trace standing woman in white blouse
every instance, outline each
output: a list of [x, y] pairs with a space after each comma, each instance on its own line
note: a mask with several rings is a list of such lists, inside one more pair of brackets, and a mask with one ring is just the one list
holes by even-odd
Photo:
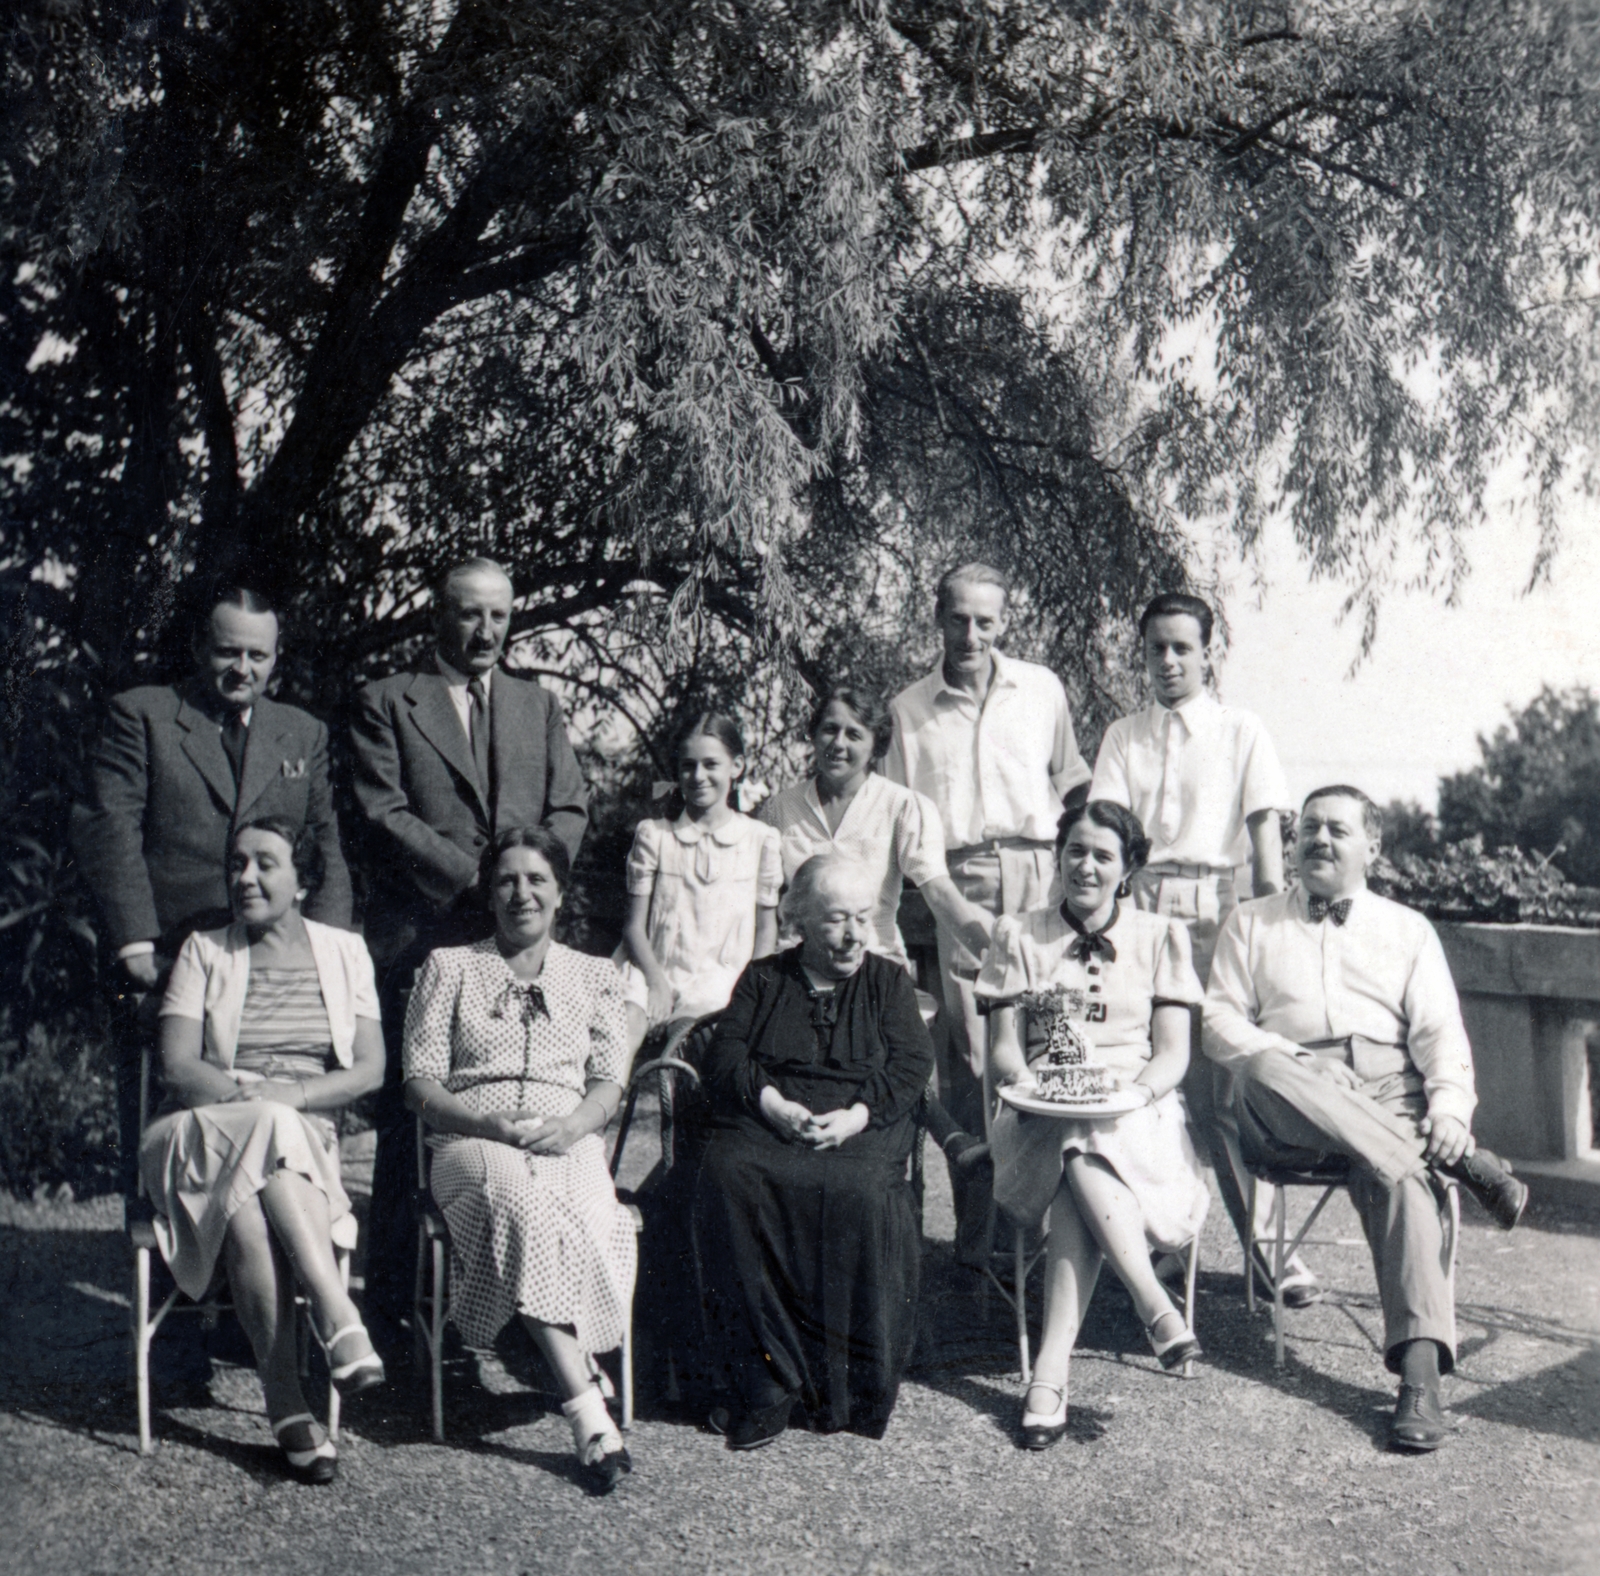
[[893, 739], [893, 718], [883, 699], [861, 685], [840, 685], [829, 690], [812, 711], [807, 732], [814, 752], [813, 775], [774, 794], [757, 811], [757, 819], [778, 830], [785, 886], [808, 859], [820, 854], [840, 854], [861, 868], [874, 885], [872, 951], [910, 970], [897, 922], [897, 914], [906, 881], [918, 888], [938, 922], [964, 938], [976, 957], [988, 945], [987, 915], [962, 897], [946, 870], [943, 833], [936, 807], [925, 795], [886, 778], [877, 770]]

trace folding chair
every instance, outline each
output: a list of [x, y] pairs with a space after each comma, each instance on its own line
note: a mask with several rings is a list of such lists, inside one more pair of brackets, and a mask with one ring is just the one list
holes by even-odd
[[[140, 1176], [126, 1211], [126, 1231], [134, 1262], [132, 1325], [140, 1455], [152, 1455], [154, 1447], [151, 1426], [150, 1350], [158, 1330], [170, 1313], [198, 1313], [203, 1329], [214, 1330], [222, 1313], [233, 1311], [224, 1289], [225, 1279], [220, 1268], [213, 1285], [199, 1302], [190, 1301], [175, 1285], [153, 1314], [151, 1310], [151, 1258], [159, 1251], [152, 1225], [154, 1212]], [[358, 1224], [352, 1214], [333, 1224], [334, 1250], [342, 1284], [348, 1289], [351, 1256], [357, 1241]], [[138, 1126], [141, 1134], [148, 1123], [151, 1047], [141, 1046], [138, 1079]], [[340, 1418], [339, 1390], [329, 1383], [327, 1434], [337, 1444]], [[302, 1375], [307, 1371], [309, 1308], [304, 1296], [296, 1294], [296, 1305], [305, 1317], [300, 1331]]]
[[[1248, 1201], [1251, 1241], [1245, 1251], [1246, 1310], [1253, 1316], [1256, 1309], [1257, 1260], [1265, 1245], [1255, 1228], [1258, 1183], [1267, 1183], [1277, 1189], [1272, 1208], [1271, 1271], [1275, 1366], [1285, 1367], [1283, 1279], [1289, 1261], [1302, 1246], [1366, 1246], [1366, 1238], [1313, 1238], [1309, 1234], [1335, 1192], [1349, 1184], [1349, 1165], [1342, 1158], [1332, 1157], [1324, 1164], [1305, 1169], [1279, 1166], [1250, 1166], [1251, 1184]], [[1445, 1180], [1445, 1220], [1446, 1228], [1447, 1276], [1453, 1298], [1459, 1227], [1459, 1186], [1452, 1180]], [[1309, 1187], [1320, 1189], [1319, 1196], [1291, 1241], [1287, 1233], [1288, 1188]]]

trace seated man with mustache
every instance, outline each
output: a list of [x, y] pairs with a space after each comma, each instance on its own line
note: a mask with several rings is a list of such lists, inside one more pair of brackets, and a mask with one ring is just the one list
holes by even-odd
[[1455, 989], [1438, 936], [1424, 917], [1366, 889], [1367, 871], [1379, 852], [1382, 816], [1366, 794], [1345, 784], [1316, 789], [1303, 804], [1298, 839], [1299, 888], [1236, 907], [1219, 936], [1204, 1008], [1203, 1049], [1233, 1073], [1241, 1152], [1248, 1164], [1307, 1168], [1332, 1156], [1349, 1161], [1349, 1188], [1373, 1255], [1384, 1316], [1386, 1365], [1402, 1379], [1389, 1439], [1397, 1450], [1432, 1451], [1445, 1439], [1439, 1381], [1455, 1364], [1454, 1306], [1443, 1247], [1440, 1177], [1459, 1179], [1507, 1230], [1517, 1224], [1528, 1190], [1470, 1138], [1470, 1121], [1476, 1103], [1472, 1059]]

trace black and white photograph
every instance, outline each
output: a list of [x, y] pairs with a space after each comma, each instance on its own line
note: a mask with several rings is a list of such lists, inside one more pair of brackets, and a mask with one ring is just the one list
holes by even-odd
[[0, 1567], [19, 1576], [591, 1576], [1001, 1576], [1600, 1576], [1600, 0], [9, 0], [0, 37]]

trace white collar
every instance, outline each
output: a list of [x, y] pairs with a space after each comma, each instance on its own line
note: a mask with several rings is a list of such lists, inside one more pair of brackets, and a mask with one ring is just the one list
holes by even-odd
[[[999, 650], [991, 648], [990, 654], [993, 664], [993, 675], [987, 694], [1002, 686], [1015, 687], [1015, 675], [1008, 671], [1009, 659]], [[954, 698], [971, 703], [979, 700], [971, 691], [948, 683], [944, 676], [942, 659], [931, 675], [934, 681], [936, 697], [941, 694], [947, 694]]]
[[480, 675], [466, 674], [457, 669], [435, 650], [435, 660], [439, 673], [445, 680], [448, 686], [454, 689], [464, 689], [469, 687], [474, 678], [481, 678], [486, 694], [490, 688], [493, 668]]
[[733, 847], [743, 836], [739, 822], [741, 818], [738, 811], [718, 828], [710, 828], [704, 822], [692, 820], [685, 810], [672, 825], [673, 834], [683, 844], [692, 845], [709, 836], [718, 846]]
[[1163, 722], [1166, 715], [1174, 716], [1181, 721], [1187, 733], [1191, 736], [1214, 721], [1220, 711], [1220, 704], [1203, 688], [1175, 706], [1169, 707], [1157, 702], [1152, 710], [1158, 723]]

